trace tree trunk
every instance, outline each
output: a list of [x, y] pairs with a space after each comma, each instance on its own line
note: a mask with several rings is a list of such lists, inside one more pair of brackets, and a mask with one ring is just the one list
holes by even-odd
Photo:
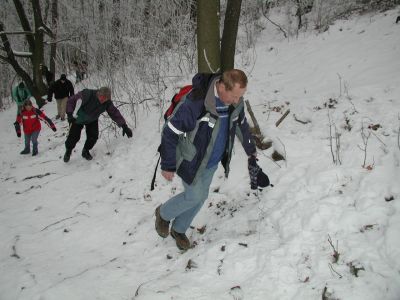
[[46, 102], [41, 97], [46, 94], [47, 90], [45, 85], [43, 81], [42, 71], [40, 67], [44, 61], [44, 47], [43, 40], [44, 42], [43, 27], [43, 23], [41, 14], [41, 10], [39, 0], [32, 0], [32, 8], [33, 6], [35, 28], [34, 35], [34, 47], [32, 65], [32, 75], [34, 84], [31, 90], [34, 97], [39, 108], [43, 106]]
[[54, 36], [52, 40], [53, 42], [50, 46], [50, 56], [49, 61], [50, 71], [53, 75], [52, 81], [56, 80], [55, 79], [55, 62], [57, 49], [57, 45], [56, 41], [57, 37], [58, 17], [58, 0], [52, 0], [51, 6], [51, 10], [52, 18], [51, 16], [52, 25], [52, 29]]
[[219, 72], [221, 68], [220, 51], [219, 21], [219, 0], [197, 0], [197, 38], [198, 60], [198, 72], [213, 73]]
[[120, 59], [120, 53], [122, 44], [121, 41], [121, 32], [120, 27], [121, 29], [120, 10], [120, 0], [113, 0], [113, 6], [112, 22], [112, 30], [113, 34], [111, 42], [110, 56], [109, 58], [112, 63], [111, 66], [118, 67]]
[[239, 20], [242, 0], [228, 0], [224, 23], [224, 27], [223, 31], [221, 47], [221, 62], [222, 72], [234, 68], [234, 61], [236, 45], [236, 41], [238, 29]]

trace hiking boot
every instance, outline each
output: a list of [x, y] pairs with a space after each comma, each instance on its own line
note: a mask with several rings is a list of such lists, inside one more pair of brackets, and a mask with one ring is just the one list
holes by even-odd
[[63, 159], [65, 163], [69, 162], [72, 151], [73, 150], [67, 149], [64, 155]]
[[87, 160], [92, 160], [93, 158], [90, 153], [89, 150], [88, 150], [84, 148], [83, 147], [82, 153], [82, 157], [83, 157]]
[[23, 155], [31, 153], [30, 152], [30, 150], [29, 149], [25, 149], [21, 151], [20, 154], [24, 154]]
[[36, 156], [38, 154], [38, 150], [36, 149], [34, 149], [32, 153], [32, 156]]
[[176, 242], [176, 246], [181, 250], [186, 250], [190, 249], [191, 245], [189, 240], [185, 234], [176, 232], [172, 227], [171, 230], [171, 235], [175, 240]]
[[156, 208], [155, 213], [156, 218], [155, 223], [155, 228], [157, 232], [162, 238], [166, 238], [169, 234], [169, 226], [170, 222], [163, 219], [162, 218], [160, 215], [160, 209], [161, 205]]
[[56, 117], [56, 121], [58, 119], [60, 119], [60, 115], [56, 115], [55, 119]]

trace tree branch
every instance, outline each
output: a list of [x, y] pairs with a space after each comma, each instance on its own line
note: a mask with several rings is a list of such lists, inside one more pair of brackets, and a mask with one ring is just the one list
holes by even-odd
[[[31, 82], [30, 76], [29, 75], [20, 65], [17, 61], [15, 57], [14, 52], [11, 48], [7, 35], [0, 35], [1, 40], [3, 44], [3, 48], [6, 53], [7, 53], [7, 57], [1, 56], [0, 57], [3, 60], [7, 62], [13, 67], [16, 72], [26, 83]], [[1, 33], [4, 29], [4, 25], [0, 21], [0, 31]]]
[[[27, 17], [24, 9], [22, 4], [20, 0], [13, 0], [18, 15], [23, 29], [28, 32], [32, 32], [32, 30], [29, 21]], [[27, 35], [26, 38], [27, 39], [31, 52], [34, 48], [34, 40], [33, 36], [29, 35]]]
[[26, 35], [33, 35], [34, 33], [30, 31], [2, 31], [1, 33], [0, 31], [0, 35], [23, 35], [21, 34]]
[[1, 55], [0, 56], [0, 60], [2, 60], [8, 63], [10, 63], [10, 62], [7, 57], [5, 57]]
[[46, 25], [47, 24], [42, 23], [42, 29], [43, 27], [42, 31], [46, 34], [52, 38], [56, 37], [55, 36], [51, 29]]

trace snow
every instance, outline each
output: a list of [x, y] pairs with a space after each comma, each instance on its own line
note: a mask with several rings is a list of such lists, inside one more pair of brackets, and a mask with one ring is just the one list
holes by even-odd
[[[178, 178], [169, 184], [158, 173], [156, 189], [150, 193], [149, 188], [157, 158], [159, 113], [155, 107], [138, 113], [140, 119], [132, 139], [122, 137], [100, 138], [93, 151], [94, 161], [87, 162], [80, 155], [85, 133], [67, 165], [62, 161], [67, 123], [58, 121], [56, 134], [43, 124], [39, 142], [39, 156], [20, 156], [24, 141], [16, 137], [13, 127], [15, 108], [0, 112], [1, 135], [0, 204], [0, 299], [8, 299], [322, 299], [400, 299], [400, 187], [399, 183], [400, 149], [398, 140], [400, 127], [400, 59], [400, 25], [395, 25], [396, 11], [356, 17], [350, 20], [337, 22], [322, 34], [308, 32], [287, 40], [271, 25], [267, 26], [257, 44], [257, 62], [249, 72], [249, 87], [245, 98], [249, 100], [265, 138], [273, 141], [273, 148], [259, 152], [259, 163], [275, 185], [255, 194], [250, 189], [245, 152], [236, 144], [229, 178], [224, 180], [222, 168], [218, 169], [212, 184], [209, 198], [187, 233], [195, 247], [187, 252], [178, 251], [172, 238], [161, 239], [154, 230], [154, 209], [183, 188]], [[329, 143], [329, 125], [340, 134], [340, 164], [334, 164]], [[273, 149], [286, 155], [287, 161], [273, 162], [270, 158]], [[49, 117], [55, 116], [56, 104], [50, 103], [43, 108]], [[369, 135], [364, 169], [364, 146], [361, 131]], [[287, 109], [292, 111], [277, 128], [275, 123]], [[323, 106], [330, 98], [334, 108], [328, 109]], [[340, 253], [337, 262], [333, 261], [334, 248]], [[377, 124], [381, 125], [376, 131], [367, 127]], [[352, 129], [345, 129], [346, 118]], [[350, 266], [359, 270], [356, 277]], [[36, 175], [47, 175], [40, 178], [27, 178]], [[297, 122], [292, 115], [308, 124]], [[205, 225], [205, 233], [198, 232]]]

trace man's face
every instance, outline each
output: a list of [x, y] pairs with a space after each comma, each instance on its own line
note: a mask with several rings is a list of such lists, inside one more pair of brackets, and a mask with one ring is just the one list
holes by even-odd
[[219, 96], [221, 100], [225, 105], [238, 104], [240, 100], [240, 99], [244, 94], [246, 91], [246, 87], [243, 88], [242, 89], [238, 83], [235, 84], [232, 90], [227, 90], [224, 83], [220, 82], [222, 83], [219, 83], [217, 89]]
[[105, 95], [99, 95], [97, 96], [98, 98], [100, 103], [103, 103], [109, 100], [107, 96]]

